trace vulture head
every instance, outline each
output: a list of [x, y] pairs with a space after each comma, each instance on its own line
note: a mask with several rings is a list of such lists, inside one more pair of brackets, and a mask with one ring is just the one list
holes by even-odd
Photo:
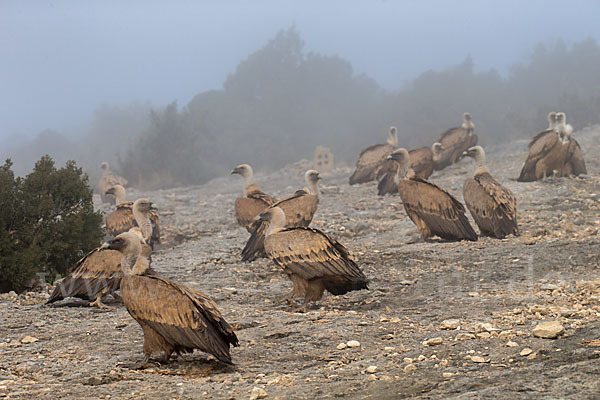
[[398, 162], [399, 167], [398, 170], [399, 175], [402, 177], [406, 176], [410, 163], [410, 156], [407, 150], [403, 148], [399, 148], [392, 152], [387, 158]]
[[121, 185], [115, 185], [106, 190], [105, 195], [106, 196], [113, 196], [116, 200], [116, 204], [120, 204], [126, 201], [126, 192], [125, 188]]
[[308, 186], [308, 192], [313, 195], [319, 195], [318, 185], [318, 181], [323, 178], [319, 177], [319, 172], [311, 169], [311, 170], [306, 171], [305, 176], [305, 181]]
[[556, 121], [557, 123], [556, 128], [563, 143], [569, 140], [569, 138], [573, 130], [572, 126], [568, 124], [566, 124], [566, 116], [564, 112], [560, 112], [556, 113]]
[[260, 221], [268, 222], [269, 226], [265, 236], [275, 233], [281, 230], [285, 227], [286, 221], [286, 217], [284, 211], [279, 207], [271, 207], [264, 212], [259, 215]]
[[463, 157], [469, 157], [475, 160], [478, 166], [475, 175], [488, 172], [486, 168], [486, 164], [485, 153], [484, 149], [480, 146], [473, 146], [467, 150], [462, 153]]
[[109, 171], [110, 169], [109, 163], [107, 162], [103, 162], [100, 164], [100, 168], [105, 172]]
[[155, 204], [148, 199], [144, 198], [140, 198], [135, 201], [133, 205], [133, 210], [136, 211], [146, 214], [153, 210], [157, 210], [157, 208]]
[[462, 126], [464, 129], [468, 129], [470, 132], [471, 133], [474, 129], [474, 124], [473, 124], [471, 115], [469, 112], [465, 112], [463, 115], [463, 122]]
[[129, 231], [120, 234], [111, 240], [103, 244], [102, 249], [105, 249], [118, 251], [124, 255], [121, 261], [121, 267], [125, 275], [140, 275], [144, 273], [149, 266], [149, 261], [143, 257], [140, 257], [142, 248], [140, 238], [133, 232]]
[[397, 131], [396, 127], [393, 126], [389, 128], [389, 136], [387, 140], [387, 143], [395, 147], [397, 147]]
[[432, 146], [433, 157], [434, 161], [437, 161], [439, 158], [443, 150], [445, 150], [444, 146], [440, 143], [439, 142], [435, 142]]
[[247, 164], [241, 164], [234, 168], [231, 172], [231, 174], [238, 174], [244, 178], [245, 184], [246, 187], [253, 183], [253, 170], [251, 166]]

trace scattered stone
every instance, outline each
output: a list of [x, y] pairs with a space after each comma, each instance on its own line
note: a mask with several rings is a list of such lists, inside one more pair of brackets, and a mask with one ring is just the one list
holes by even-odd
[[346, 343], [341, 343], [337, 345], [337, 349], [340, 350], [342, 350], [346, 348], [347, 347], [348, 347]]
[[408, 364], [413, 362], [413, 359], [408, 357], [404, 357], [406, 358], [403, 358], [403, 362], [405, 363], [409, 363]]
[[422, 344], [425, 346], [429, 346], [438, 345], [443, 343], [443, 338], [439, 337], [435, 337], [437, 338], [432, 338], [424, 341]]
[[427, 358], [423, 355], [419, 355], [417, 359], [417, 361], [419, 361], [420, 362], [425, 360]]
[[355, 340], [351, 340], [346, 343], [347, 347], [352, 348], [360, 347], [360, 342], [359, 342]]
[[455, 340], [455, 341], [459, 341], [466, 340], [475, 339], [475, 335], [470, 333], [460, 333], [456, 335]]
[[370, 374], [374, 374], [377, 370], [378, 367], [376, 366], [370, 365], [372, 366], [367, 367], [366, 372]]
[[489, 338], [491, 336], [490, 332], [480, 332], [475, 335], [479, 338]]
[[489, 362], [489, 360], [485, 360], [483, 357], [479, 356], [471, 356], [471, 361], [473, 361], [475, 363], [485, 363]]
[[509, 347], [517, 347], [518, 345], [519, 344], [513, 341], [508, 341], [506, 345]]
[[387, 351], [394, 351], [395, 349], [396, 348], [389, 346], [384, 347], [384, 350]]
[[21, 339], [21, 343], [26, 344], [37, 342], [39, 339], [36, 338], [31, 336], [25, 336], [25, 337]]
[[527, 356], [531, 354], [533, 352], [531, 348], [524, 348], [520, 353], [521, 356]]
[[564, 332], [564, 327], [557, 321], [546, 321], [540, 323], [533, 329], [532, 334], [537, 337], [541, 338], [545, 338], [552, 339], [557, 337]]
[[484, 323], [480, 325], [480, 327], [481, 329], [486, 332], [491, 332], [500, 331], [500, 329], [493, 327], [492, 324], [488, 323]]
[[403, 371], [406, 373], [416, 370], [417, 368], [415, 364], [408, 364], [408, 365], [404, 367]]
[[460, 320], [458, 319], [448, 319], [443, 321], [440, 325], [440, 329], [445, 330], [454, 330], [459, 328], [460, 324]]
[[263, 389], [258, 387], [254, 387], [251, 392], [250, 396], [250, 400], [254, 400], [263, 399], [267, 397], [267, 392]]
[[377, 380], [377, 376], [373, 374], [372, 374], [368, 376], [367, 381], [373, 381]]
[[445, 372], [441, 375], [445, 378], [449, 378], [453, 376], [454, 374], [450, 372]]

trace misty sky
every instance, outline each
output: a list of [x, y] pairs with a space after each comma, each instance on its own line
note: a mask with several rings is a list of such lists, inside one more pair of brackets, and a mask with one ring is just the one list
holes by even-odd
[[427, 69], [440, 69], [459, 63], [470, 54], [478, 71], [493, 68], [506, 75], [515, 63], [524, 61], [535, 44], [542, 41], [552, 44], [560, 38], [569, 44], [591, 36], [600, 42], [600, 2], [590, 1], [391, 1], [344, 0], [332, 1], [290, 1], [286, 0], [242, 1], [44, 1], [0, 0], [0, 139], [17, 134], [33, 136], [47, 127], [71, 134], [91, 119], [94, 110], [101, 104], [125, 105], [135, 101], [151, 103], [160, 106], [176, 100], [182, 107], [196, 94], [209, 89], [219, 89], [226, 78], [247, 55], [261, 47], [280, 30], [294, 26], [304, 39], [307, 50], [329, 55], [337, 55], [350, 61], [356, 73], [365, 73], [387, 89], [397, 89]]

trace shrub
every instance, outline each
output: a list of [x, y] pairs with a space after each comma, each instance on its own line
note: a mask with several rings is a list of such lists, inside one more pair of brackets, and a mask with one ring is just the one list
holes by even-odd
[[12, 165], [9, 159], [0, 169], [0, 291], [16, 290], [21, 291], [31, 286], [32, 281], [36, 276], [44, 280], [52, 280], [58, 274], [66, 274], [70, 266], [100, 242], [103, 234], [101, 227], [102, 218], [101, 214], [93, 211], [92, 190], [88, 184], [88, 179], [81, 169], [77, 168], [74, 161], [69, 161], [62, 169], [56, 169], [53, 160], [48, 156], [44, 156], [36, 164], [33, 171], [24, 178], [15, 178], [11, 169]]

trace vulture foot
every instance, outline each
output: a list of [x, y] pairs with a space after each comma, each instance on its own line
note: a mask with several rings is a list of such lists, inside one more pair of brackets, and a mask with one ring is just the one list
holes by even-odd
[[276, 304], [280, 304], [286, 301], [289, 306], [293, 306], [297, 305], [293, 298], [295, 293], [294, 293], [293, 289], [289, 294], [277, 301], [276, 300]]
[[103, 302], [102, 304], [101, 296], [98, 296], [95, 301], [90, 303], [89, 304], [90, 307], [94, 307], [95, 306], [99, 308], [100, 309], [111, 310], [115, 310], [116, 308], [111, 306], [105, 305]]

